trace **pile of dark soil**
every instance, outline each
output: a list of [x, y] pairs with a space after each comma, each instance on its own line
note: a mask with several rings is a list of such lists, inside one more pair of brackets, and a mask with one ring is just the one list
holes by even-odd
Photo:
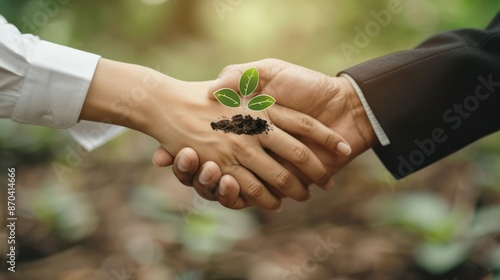
[[270, 124], [265, 120], [258, 117], [255, 119], [249, 115], [244, 116], [240, 114], [234, 116], [230, 119], [223, 117], [220, 121], [211, 123], [212, 130], [220, 130], [226, 133], [232, 133], [240, 135], [243, 134], [249, 135], [253, 135], [265, 133], [267, 134], [270, 129]]

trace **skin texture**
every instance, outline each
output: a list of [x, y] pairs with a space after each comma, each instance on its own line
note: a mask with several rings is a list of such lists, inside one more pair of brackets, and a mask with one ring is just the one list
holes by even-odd
[[[348, 80], [342, 77], [330, 77], [318, 72], [282, 61], [274, 59], [268, 59], [245, 64], [227, 66], [220, 74], [216, 82], [212, 85], [207, 94], [210, 98], [215, 90], [226, 87], [236, 89], [241, 73], [250, 67], [256, 67], [260, 74], [260, 82], [257, 91], [271, 95], [277, 100], [277, 104], [299, 111], [316, 119], [332, 130], [338, 132], [350, 145], [351, 151], [347, 151], [348, 147], [335, 147], [341, 150], [346, 149], [348, 156], [341, 156], [326, 149], [320, 144], [300, 135], [296, 137], [311, 149], [327, 168], [329, 176], [335, 174], [357, 156], [377, 144], [376, 136], [360, 101], [354, 89]], [[218, 168], [217, 164], [213, 162], [207, 162], [202, 166], [197, 165], [200, 161], [195, 157], [196, 151], [186, 149], [190, 158], [190, 166], [182, 171], [176, 166], [177, 160], [174, 164], [174, 173], [185, 185], [193, 185], [200, 195], [204, 188], [212, 188], [220, 182], [218, 189], [217, 200], [223, 205], [230, 208], [236, 209], [238, 194], [241, 190], [241, 182]], [[271, 151], [270, 153], [274, 158], [306, 184], [315, 183], [308, 179], [301, 169], [287, 162]], [[213, 175], [209, 180], [203, 180], [208, 184], [203, 184], [198, 179], [207, 169], [211, 169], [209, 173]], [[287, 130], [289, 125], [294, 125], [294, 121], [282, 121], [282, 129]], [[163, 153], [160, 149], [157, 153]], [[311, 133], [305, 134], [310, 137]], [[273, 185], [267, 187], [272, 189]], [[274, 121], [280, 118], [279, 115]]]
[[[310, 195], [303, 181], [313, 182], [319, 185], [332, 185], [328, 169], [312, 151], [290, 134], [304, 137], [330, 151], [337, 151], [338, 142], [346, 142], [343, 138], [310, 116], [278, 105], [259, 113], [249, 112], [252, 116], [269, 120], [275, 125], [270, 133], [251, 136], [228, 134], [212, 130], [209, 123], [223, 116], [229, 116], [239, 113], [233, 109], [222, 106], [206, 93], [214, 82], [185, 82], [171, 78], [148, 68], [102, 59], [99, 63], [87, 95], [80, 118], [93, 121], [106, 121], [138, 130], [158, 140], [162, 148], [152, 157], [156, 164], [173, 161], [170, 155], [179, 153], [183, 147], [191, 147], [197, 152], [193, 154], [187, 149], [176, 158], [177, 172], [195, 171], [189, 166], [198, 166], [199, 162], [209, 162], [199, 174], [194, 175], [197, 181], [203, 183], [204, 188], [197, 188], [198, 194], [207, 199], [215, 199], [214, 193], [215, 189], [210, 189], [210, 180], [224, 174], [232, 177], [221, 179], [223, 183], [238, 187], [238, 194], [228, 194], [233, 200], [231, 206], [237, 209], [257, 204], [266, 209], [277, 210], [282, 206], [280, 196], [287, 196], [300, 201], [308, 199]], [[289, 165], [301, 171], [300, 179], [279, 163], [267, 152], [277, 156]]]

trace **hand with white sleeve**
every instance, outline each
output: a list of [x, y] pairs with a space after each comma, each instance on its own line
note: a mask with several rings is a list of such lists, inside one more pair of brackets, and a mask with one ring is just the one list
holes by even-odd
[[[280, 105], [299, 111], [312, 117], [338, 133], [349, 143], [350, 147], [339, 141], [336, 148], [349, 156], [342, 156], [327, 150], [320, 144], [314, 142], [303, 136], [296, 137], [302, 142], [307, 145], [328, 168], [330, 176], [336, 173], [358, 155], [371, 148], [379, 142], [361, 101], [353, 86], [346, 77], [330, 77], [321, 73], [276, 59], [266, 59], [260, 61], [244, 64], [227, 66], [221, 73], [207, 94], [211, 97], [213, 92], [220, 88], [237, 88], [239, 78], [244, 71], [251, 67], [256, 67], [260, 74], [260, 85], [257, 90], [273, 96]], [[207, 188], [213, 189], [218, 185], [216, 197], [220, 203], [229, 208], [234, 208], [239, 192], [239, 186], [237, 180], [228, 175], [224, 175], [215, 163], [207, 162], [199, 169], [196, 153], [192, 150], [185, 150], [177, 157], [173, 167], [175, 175], [186, 185], [193, 185], [199, 194], [205, 192]], [[302, 174], [300, 169], [287, 163], [274, 154], [275, 158], [306, 184], [313, 183]], [[154, 156], [157, 164], [162, 165], [167, 162], [161, 160], [164, 151], [158, 149]], [[184, 160], [183, 167], [179, 168], [179, 162], [182, 158]], [[293, 126], [293, 121], [287, 123]], [[205, 179], [200, 181], [200, 176]], [[286, 126], [281, 128], [287, 130]]]

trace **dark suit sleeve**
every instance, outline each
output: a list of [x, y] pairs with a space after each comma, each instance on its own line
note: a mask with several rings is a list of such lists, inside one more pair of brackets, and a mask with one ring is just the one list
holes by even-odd
[[428, 39], [413, 50], [400, 52], [376, 59], [367, 62], [343, 71], [353, 77], [360, 87], [376, 117], [392, 143], [386, 146], [377, 145], [374, 150], [387, 168], [397, 178], [401, 178], [426, 166], [458, 150], [476, 140], [500, 129], [500, 13], [499, 13], [485, 30], [465, 29], [442, 33]]

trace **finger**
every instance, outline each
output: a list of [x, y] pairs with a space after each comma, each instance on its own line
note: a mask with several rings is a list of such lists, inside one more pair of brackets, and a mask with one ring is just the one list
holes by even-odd
[[352, 150], [349, 144], [342, 136], [315, 119], [305, 114], [280, 106], [273, 106], [269, 111], [269, 116], [272, 123], [289, 134], [299, 135], [307, 138], [318, 144], [328, 150], [336, 153], [342, 156], [346, 156], [350, 154]]
[[235, 209], [239, 209], [250, 206], [242, 196], [240, 196], [240, 186], [237, 180], [233, 176], [229, 175], [224, 175], [220, 180], [216, 195], [218, 202], [222, 205], [228, 208]]
[[[302, 171], [311, 181], [320, 186], [331, 184], [331, 173], [329, 170], [321, 161], [309, 148], [299, 141], [277, 127], [275, 127], [271, 133], [259, 135], [262, 145], [292, 164]], [[292, 197], [288, 191], [279, 188], [285, 195]], [[267, 182], [272, 183], [267, 180]]]
[[[307, 176], [302, 173], [302, 171], [292, 164], [279, 156], [271, 152], [268, 153], [285, 168], [287, 169], [295, 175], [304, 185], [308, 186], [308, 189], [310, 189], [312, 182], [311, 180], [307, 178]], [[325, 191], [327, 191], [333, 189], [335, 185], [333, 178], [328, 183], [324, 185], [318, 186], [319, 187]]]
[[160, 146], [155, 151], [153, 155], [152, 160], [153, 164], [159, 167], [164, 167], [172, 165], [174, 161], [174, 157], [167, 152], [164, 148]]
[[[308, 199], [310, 195], [306, 187], [288, 170], [282, 166], [271, 157], [262, 149], [260, 147], [256, 147], [253, 152], [249, 152], [245, 153], [238, 159], [241, 164], [253, 172], [257, 176], [269, 184], [283, 194], [297, 201], [303, 201]], [[272, 131], [273, 136], [271, 138], [275, 139], [274, 145], [283, 145], [278, 141], [289, 141], [293, 139], [297, 142], [295, 139], [282, 131]], [[303, 144], [304, 151], [309, 150]], [[241, 184], [240, 180], [237, 181]]]
[[234, 90], [238, 90], [240, 78], [243, 72], [249, 68], [253, 67], [257, 68], [260, 77], [260, 81], [258, 86], [256, 90], [258, 92], [265, 87], [268, 82], [272, 79], [274, 75], [289, 64], [283, 61], [276, 59], [263, 59], [263, 60], [241, 64], [230, 65], [225, 67], [220, 73], [217, 80], [210, 86], [208, 91], [209, 95], [209, 98], [215, 99], [212, 93], [222, 88], [230, 88]]
[[222, 88], [229, 88], [238, 91], [238, 87], [240, 78], [243, 72], [234, 67], [230, 68], [226, 67], [220, 75], [218, 79], [217, 78], [209, 88], [208, 93], [209, 98], [213, 99], [214, 100], [216, 99], [213, 93], [218, 90]]
[[198, 170], [199, 166], [199, 159], [196, 151], [191, 148], [184, 148], [179, 152], [175, 158], [173, 166], [173, 173], [178, 179], [181, 183], [187, 186], [191, 186], [194, 178]]
[[198, 194], [204, 198], [212, 201], [216, 200], [216, 189], [222, 176], [222, 172], [220, 168], [216, 163], [212, 161], [208, 161], [202, 165], [198, 172], [194, 176], [192, 181], [192, 185], [195, 189]]
[[240, 194], [243, 199], [237, 199], [233, 204], [228, 206], [229, 208], [236, 209], [241, 209], [253, 205], [257, 205], [267, 210], [280, 211], [281, 207], [281, 199], [272, 194], [249, 170], [239, 165], [234, 165], [226, 169], [228, 169], [226, 173], [232, 175], [240, 185]]

